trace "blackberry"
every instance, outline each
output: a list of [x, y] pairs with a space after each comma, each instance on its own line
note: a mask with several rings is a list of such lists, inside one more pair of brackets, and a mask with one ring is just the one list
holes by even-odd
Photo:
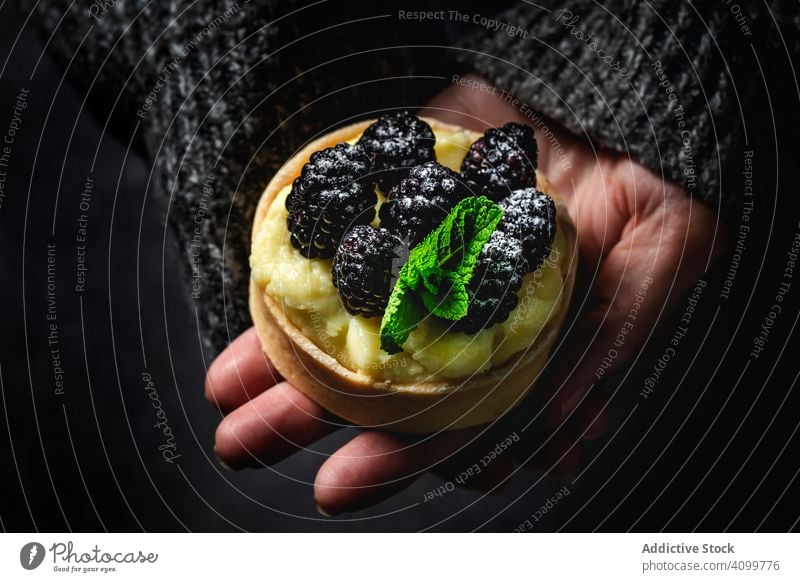
[[503, 215], [497, 229], [515, 237], [521, 241], [525, 258], [531, 271], [535, 271], [549, 254], [556, 230], [556, 209], [553, 199], [532, 187], [514, 191], [511, 195], [500, 201], [500, 205], [503, 209]]
[[536, 179], [537, 147], [533, 130], [528, 126], [516, 123], [507, 123], [501, 128], [490, 128], [477, 140], [471, 145], [462, 163], [461, 174], [474, 195], [483, 195], [497, 202], [507, 196], [512, 190], [535, 185]]
[[435, 159], [434, 147], [435, 137], [431, 127], [424, 121], [407, 111], [396, 111], [383, 115], [365, 130], [358, 142], [370, 157], [376, 182], [384, 193], [407, 176], [410, 168]]
[[481, 251], [475, 271], [467, 289], [470, 301], [468, 312], [464, 318], [455, 322], [453, 329], [471, 334], [507, 320], [512, 310], [518, 305], [518, 294], [524, 274], [528, 271], [528, 266], [523, 254], [522, 244], [519, 240], [499, 230], [495, 230]]
[[441, 223], [455, 204], [470, 194], [458, 174], [436, 162], [428, 162], [411, 169], [407, 177], [389, 191], [388, 199], [381, 207], [379, 214], [382, 226], [392, 231], [412, 247], [419, 243], [424, 237]]
[[388, 230], [367, 225], [359, 225], [352, 228], [344, 237], [339, 245], [332, 263], [333, 281], [348, 312], [366, 317], [380, 316], [384, 311], [390, 295], [394, 268], [399, 267], [396, 253], [402, 242]]
[[377, 197], [375, 191], [365, 178], [370, 173], [370, 161], [361, 147], [343, 143], [314, 153], [302, 169], [301, 174], [293, 183], [285, 204], [288, 211], [287, 225], [291, 235], [291, 243], [306, 257], [332, 258], [341, 238], [349, 228], [356, 224], [368, 224], [374, 219]]

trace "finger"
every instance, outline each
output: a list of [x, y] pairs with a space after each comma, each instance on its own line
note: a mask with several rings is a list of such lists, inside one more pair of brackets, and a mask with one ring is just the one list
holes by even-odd
[[316, 478], [314, 492], [315, 500], [320, 511], [328, 515], [360, 510], [380, 502], [406, 487], [418, 477], [470, 441], [476, 433], [476, 428], [442, 434], [417, 443], [410, 443], [392, 434], [376, 431], [369, 431], [361, 433], [333, 454], [321, 467]]
[[205, 381], [205, 398], [224, 413], [235, 409], [277, 383], [282, 379], [261, 348], [255, 328], [250, 328], [233, 341], [229, 347], [218, 356], [210, 366]]
[[702, 275], [710, 258], [719, 253], [719, 247], [712, 245], [709, 235], [715, 229], [715, 219], [712, 212], [679, 191], [680, 196], [668, 196], [658, 205], [646, 211], [637, 210], [630, 216], [619, 240], [605, 255], [592, 288], [594, 304], [579, 317], [559, 355], [560, 359], [553, 376], [546, 386], [545, 420], [552, 425], [563, 422], [594, 387], [612, 374], [627, 366], [654, 332], [654, 327], [666, 317]]
[[310, 445], [333, 430], [335, 426], [326, 420], [326, 411], [286, 382], [281, 382], [233, 411], [222, 420], [216, 431], [214, 450], [221, 462], [228, 468], [235, 470], [247, 467], [256, 467], [276, 463], [301, 448]]

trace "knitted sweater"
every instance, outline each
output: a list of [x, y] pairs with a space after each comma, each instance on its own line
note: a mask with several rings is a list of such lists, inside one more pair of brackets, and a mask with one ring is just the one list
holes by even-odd
[[736, 210], [741, 200], [740, 174], [744, 150], [774, 147], [773, 123], [797, 122], [798, 87], [792, 64], [800, 55], [800, 7], [798, 3], [770, 2], [760, 6], [723, 0], [719, 2], [694, 2], [613, 0], [602, 4], [583, 0], [562, 0], [535, 7], [522, 3], [496, 18], [528, 34], [518, 42], [509, 42], [502, 34], [485, 32], [465, 41], [470, 52], [460, 58], [523, 101], [527, 101], [574, 132], [591, 136], [598, 144], [629, 153], [635, 159], [727, 214]]
[[283, 161], [310, 139], [337, 126], [395, 107], [418, 107], [449, 82], [453, 72], [473, 68], [538, 111], [608, 147], [626, 152], [716, 208], [736, 208], [738, 188], [730, 187], [744, 150], [776, 138], [763, 128], [774, 118], [795, 121], [797, 82], [789, 63], [799, 57], [798, 5], [753, 9], [724, 0], [702, 7], [663, 0], [645, 2], [568, 0], [547, 6], [526, 2], [494, 15], [483, 3], [460, 3], [455, 7], [426, 6], [423, 14], [409, 7], [334, 1], [198, 0], [194, 2], [96, 1], [87, 6], [61, 0], [44, 3], [18, 0], [24, 10], [33, 12], [51, 52], [82, 91], [97, 119], [125, 143], [133, 143], [153, 164], [152, 196], [163, 208], [182, 258], [187, 293], [195, 303], [206, 343], [215, 352], [251, 324], [247, 308], [249, 236], [254, 208], [267, 181]]

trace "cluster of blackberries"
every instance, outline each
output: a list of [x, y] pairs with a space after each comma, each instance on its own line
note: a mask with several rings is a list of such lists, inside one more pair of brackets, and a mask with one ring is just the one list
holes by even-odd
[[458, 202], [469, 195], [469, 190], [464, 186], [462, 178], [457, 173], [435, 162], [428, 162], [411, 169], [408, 176], [389, 191], [386, 202], [382, 205], [379, 213], [381, 225], [394, 232], [413, 247], [440, 224]]
[[536, 181], [537, 147], [532, 127], [515, 123], [508, 123], [500, 128], [490, 128], [477, 140], [470, 147], [462, 163], [461, 174], [474, 195], [484, 195], [497, 203], [516, 189], [535, 186]]
[[435, 136], [429, 124], [407, 111], [399, 111], [385, 114], [364, 131], [358, 142], [370, 157], [374, 174], [374, 181], [383, 192], [387, 192], [405, 178], [413, 167], [435, 159]]
[[[286, 202], [292, 244], [307, 257], [332, 258], [333, 281], [348, 311], [366, 317], [380, 316], [386, 308], [392, 285], [410, 249], [436, 228], [458, 202], [469, 195], [484, 195], [500, 203], [505, 213], [497, 228], [483, 248], [469, 289], [470, 303], [468, 315], [456, 323], [454, 328], [471, 333], [506, 320], [515, 306], [523, 275], [538, 268], [548, 252], [555, 233], [555, 207], [551, 198], [535, 190], [536, 143], [530, 127], [512, 123], [490, 129], [470, 147], [459, 174], [435, 162], [433, 131], [426, 122], [405, 111], [387, 113], [366, 129], [356, 145], [341, 144], [313, 154], [294, 183]], [[379, 212], [380, 228], [372, 227], [377, 199], [374, 185], [387, 194]]]
[[468, 287], [470, 304], [467, 316], [456, 322], [455, 329], [473, 333], [496, 324], [506, 321], [518, 302], [518, 292], [522, 284], [522, 278], [526, 273], [536, 271], [549, 253], [556, 229], [555, 208], [553, 199], [531, 187], [515, 191], [500, 201], [503, 215], [496, 229], [482, 249], [476, 269]]
[[367, 225], [359, 225], [350, 230], [343, 238], [334, 257], [332, 265], [333, 283], [337, 287], [346, 307], [350, 313], [370, 317], [382, 315], [386, 307], [390, 293], [393, 279], [399, 272], [399, 259], [401, 243], [397, 236], [383, 228], [377, 228]]
[[287, 223], [292, 244], [306, 257], [332, 258], [344, 232], [358, 224], [368, 224], [374, 219], [377, 196], [368, 179], [371, 163], [362, 148], [341, 142], [334, 147], [314, 153], [302, 169], [301, 174], [294, 182], [285, 203], [288, 214]]
[[[387, 113], [366, 129], [357, 144], [340, 143], [333, 147], [314, 153], [293, 184], [285, 205], [289, 213], [287, 223], [293, 245], [307, 257], [331, 258], [345, 233], [355, 226], [369, 224], [374, 219], [377, 197], [373, 185], [377, 184], [383, 191], [387, 191], [407, 177], [413, 168], [434, 159], [434, 134], [429, 125], [407, 111]], [[401, 210], [397, 215], [402, 219], [405, 215]]]

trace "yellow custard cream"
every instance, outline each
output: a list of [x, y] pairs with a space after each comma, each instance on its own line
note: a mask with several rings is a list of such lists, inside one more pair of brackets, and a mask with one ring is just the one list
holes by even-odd
[[[285, 201], [291, 187], [286, 185], [273, 201], [254, 241], [250, 259], [252, 275], [257, 285], [282, 305], [290, 321], [318, 346], [352, 371], [361, 372], [379, 381], [387, 380], [404, 383], [463, 378], [503, 364], [514, 354], [534, 343], [548, 319], [558, 312], [562, 294], [561, 262], [567, 259], [563, 235], [557, 230], [551, 254], [536, 272], [527, 274], [519, 291], [519, 302], [506, 321], [472, 335], [448, 330], [447, 324], [429, 316], [411, 333], [401, 353], [390, 355], [380, 349], [380, 317], [366, 318], [350, 314], [346, 311], [332, 282], [331, 260], [305, 258], [290, 244]], [[458, 172], [462, 161], [473, 139], [465, 132], [450, 133], [436, 132], [436, 157], [438, 162]]]

